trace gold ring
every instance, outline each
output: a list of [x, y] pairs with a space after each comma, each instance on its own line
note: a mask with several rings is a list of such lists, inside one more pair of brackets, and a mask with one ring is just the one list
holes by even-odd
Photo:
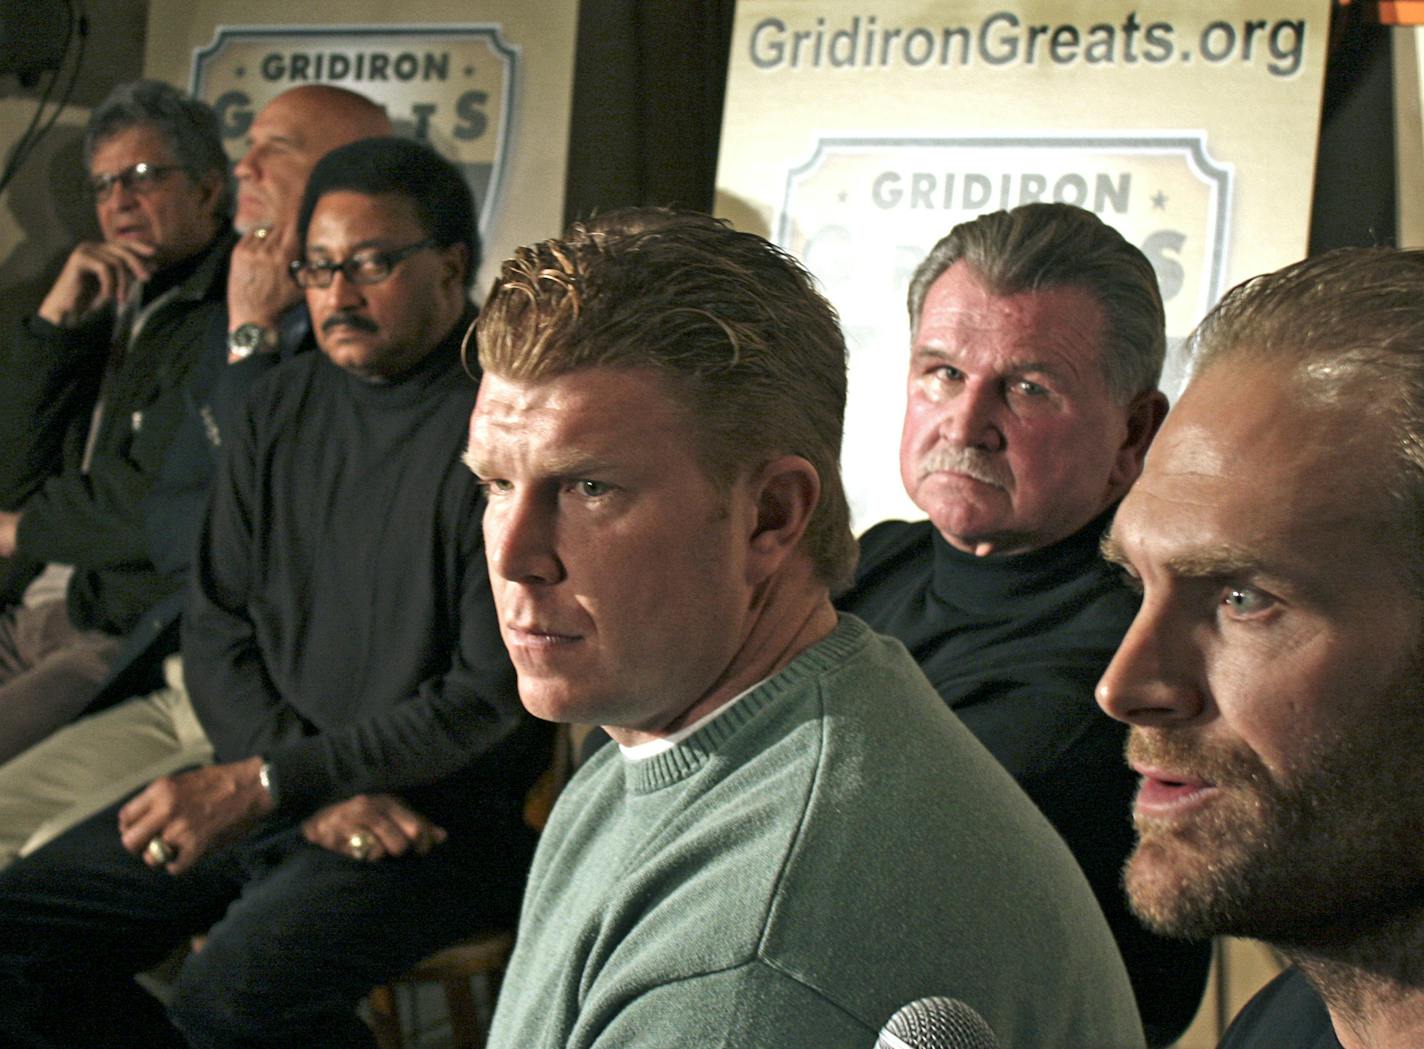
[[348, 839], [349, 849], [352, 857], [358, 861], [367, 859], [371, 853], [374, 842], [373, 836], [363, 831], [352, 833]]
[[177, 855], [177, 851], [160, 837], [154, 836], [148, 843], [145, 849], [145, 855], [157, 865], [166, 865], [174, 861]]
[[263, 240], [268, 236], [271, 231], [269, 227], [260, 227], [260, 226], [253, 229], [252, 234], [256, 240]]

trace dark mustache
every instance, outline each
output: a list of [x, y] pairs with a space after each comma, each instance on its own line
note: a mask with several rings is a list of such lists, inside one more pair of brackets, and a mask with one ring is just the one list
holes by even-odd
[[337, 326], [347, 326], [357, 330], [373, 334], [378, 331], [378, 325], [370, 319], [352, 311], [341, 310], [332, 314], [322, 322], [321, 329], [324, 333]]

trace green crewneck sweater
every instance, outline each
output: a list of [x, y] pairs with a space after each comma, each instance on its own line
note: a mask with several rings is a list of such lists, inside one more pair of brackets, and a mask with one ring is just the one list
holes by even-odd
[[517, 941], [489, 1043], [495, 1049], [637, 1049], [641, 1047], [870, 1049], [884, 1021], [905, 1002], [933, 994], [961, 998], [985, 1016], [1002, 1046], [1018, 1049], [1138, 1049], [1143, 1041], [1128, 981], [1108, 929], [1072, 856], [1025, 795], [946, 707], [899, 643], [874, 634], [856, 618], [843, 614], [838, 629], [676, 747], [644, 761], [628, 761], [615, 746], [603, 748], [567, 787], [538, 846]]

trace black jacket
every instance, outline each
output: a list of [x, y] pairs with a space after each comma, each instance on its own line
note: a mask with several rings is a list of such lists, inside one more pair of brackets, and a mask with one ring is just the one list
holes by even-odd
[[[290, 309], [279, 323], [279, 352], [258, 354], [234, 364], [228, 364], [227, 311], [213, 318], [207, 346], [192, 375], [184, 397], [184, 414], [178, 432], [168, 450], [156, 482], [142, 504], [150, 557], [159, 572], [177, 580], [186, 580], [192, 564], [208, 496], [221, 450], [238, 420], [251, 387], [269, 371], [290, 357], [316, 348], [304, 303]], [[179, 650], [180, 622], [187, 591], [184, 585], [147, 610], [131, 630], [106, 680], [101, 685], [86, 711], [94, 712], [133, 696], [150, 692], [162, 686], [162, 661]]]
[[0, 508], [21, 511], [17, 555], [0, 569], [0, 605], [15, 604], [43, 565], [52, 561], [76, 567], [68, 593], [69, 615], [76, 626], [118, 634], [127, 632], [150, 605], [181, 587], [183, 580], [158, 570], [151, 562], [144, 534], [142, 500], [151, 487], [182, 416], [184, 390], [215, 318], [223, 313], [231, 235], [220, 235], [196, 261], [171, 298], [155, 306], [130, 344], [109, 391], [89, 470], [81, 471], [81, 461], [108, 354], [114, 322], [113, 309], [104, 309], [72, 328], [58, 328], [35, 316], [17, 323], [0, 350]]

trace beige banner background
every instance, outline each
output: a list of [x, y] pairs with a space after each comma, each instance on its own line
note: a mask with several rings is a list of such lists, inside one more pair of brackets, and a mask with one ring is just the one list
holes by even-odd
[[[494, 208], [482, 225], [485, 258], [476, 287], [480, 295], [502, 259], [520, 244], [555, 234], [561, 225], [572, 85], [577, 8], [573, 3], [532, 4], [522, 0], [489, 0], [457, 7], [446, 0], [408, 0], [397, 7], [374, 0], [303, 0], [151, 0], [144, 74], [192, 87], [196, 52], [213, 44], [217, 26], [292, 29], [287, 42], [272, 37], [253, 50], [257, 68], [242, 66], [255, 106], [278, 91], [301, 82], [331, 82], [360, 91], [388, 105], [394, 118], [408, 134], [423, 122], [427, 138], [455, 161], [473, 166], [504, 164]], [[463, 27], [498, 27], [498, 39], [516, 54], [510, 111], [500, 114], [494, 51], [474, 39], [461, 42], [442, 81], [425, 56], [441, 48], [393, 33], [384, 41], [378, 30], [382, 25], [432, 33]], [[231, 54], [214, 59], [213, 76], [201, 94], [210, 102], [237, 84]], [[323, 42], [297, 30], [326, 27], [333, 36]], [[378, 31], [356, 42], [344, 36], [357, 26]], [[401, 54], [417, 54], [416, 68], [395, 65]], [[464, 97], [472, 89], [489, 95], [483, 103]], [[346, 67], [331, 64], [332, 53], [352, 59]], [[242, 151], [239, 135], [228, 146], [234, 156]], [[509, 121], [506, 136], [495, 126], [500, 116]], [[370, 56], [384, 54], [386, 62], [372, 62]], [[242, 107], [234, 107], [229, 116], [240, 118]], [[483, 118], [489, 126], [473, 136]], [[326, 56], [319, 68], [317, 54]]]
[[[1302, 255], [1306, 247], [1329, 10], [1326, 0], [1269, 0], [1211, 5], [1161, 1], [1147, 3], [1034, 2], [1012, 6], [964, 2], [902, 3], [843, 0], [741, 0], [734, 33], [718, 177], [718, 213], [774, 239], [805, 260], [841, 313], [851, 344], [851, 389], [844, 463], [857, 529], [889, 516], [920, 517], [901, 489], [896, 468], [908, 335], [903, 301], [910, 272], [935, 241], [961, 219], [1033, 199], [1062, 200], [1093, 208], [1152, 258], [1167, 299], [1169, 336], [1179, 341], [1225, 287]], [[1173, 354], [1164, 383], [1171, 394], [1181, 382], [1182, 362]]]
[[1400, 247], [1424, 247], [1424, 103], [1424, 33], [1424, 27], [1400, 27], [1392, 31], [1395, 82], [1396, 184], [1398, 215], [1397, 243]]

